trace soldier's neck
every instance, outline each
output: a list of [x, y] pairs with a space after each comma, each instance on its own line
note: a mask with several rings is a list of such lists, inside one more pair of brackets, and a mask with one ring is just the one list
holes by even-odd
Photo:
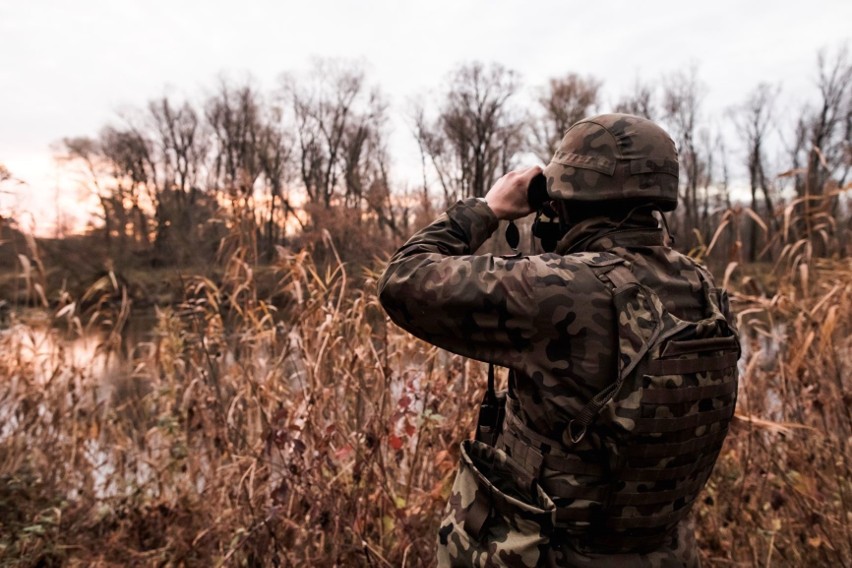
[[586, 219], [573, 224], [558, 243], [555, 250], [556, 254], [566, 254], [588, 250], [602, 239], [607, 238], [613, 243], [624, 241], [626, 245], [637, 236], [643, 245], [651, 245], [662, 244], [662, 235], [656, 218], [649, 211], [638, 211], [621, 221], [606, 217], [598, 217]]

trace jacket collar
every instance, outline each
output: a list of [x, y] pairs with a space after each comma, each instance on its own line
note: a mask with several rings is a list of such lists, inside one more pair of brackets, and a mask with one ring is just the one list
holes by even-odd
[[594, 251], [606, 251], [613, 248], [627, 248], [661, 246], [665, 245], [663, 230], [643, 223], [638, 226], [634, 224], [625, 224], [620, 227], [616, 223], [604, 218], [598, 218], [580, 222], [569, 230], [558, 243], [554, 252], [563, 255], [577, 252]]
[[586, 247], [586, 250], [593, 251], [605, 251], [614, 248], [626, 248], [664, 246], [663, 230], [660, 228], [623, 228], [606, 233], [591, 240]]

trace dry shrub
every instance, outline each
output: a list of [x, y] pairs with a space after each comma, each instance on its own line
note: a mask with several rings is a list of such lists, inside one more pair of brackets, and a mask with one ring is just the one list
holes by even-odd
[[[370, 213], [361, 212], [358, 208], [352, 209], [341, 206], [328, 208], [317, 204], [308, 204], [305, 209], [310, 217], [311, 222], [299, 238], [300, 244], [313, 250], [312, 258], [319, 265], [333, 264], [337, 260], [342, 259], [348, 266], [361, 267], [368, 267], [374, 264], [374, 259], [385, 254], [390, 247], [390, 239], [385, 220]], [[326, 246], [330, 240], [333, 246]]]
[[[234, 240], [223, 253], [223, 279], [188, 278], [182, 304], [158, 310], [152, 338], [130, 346], [122, 342], [122, 327], [133, 315], [121, 283], [108, 277], [91, 290], [84, 305], [65, 296], [49, 327], [17, 321], [0, 336], [0, 374], [5, 382], [0, 399], [0, 560], [4, 565], [33, 566], [70, 565], [431, 566], [437, 525], [454, 474], [459, 440], [469, 435], [485, 376], [481, 366], [427, 346], [388, 323], [375, 297], [375, 273], [359, 274], [357, 287], [333, 248], [327, 248], [320, 268], [308, 253], [280, 253], [274, 267], [280, 283], [272, 299], [259, 291], [250, 241]], [[737, 417], [713, 476], [696, 509], [698, 533], [706, 566], [843, 565], [851, 556], [849, 367], [852, 362], [852, 264], [847, 260], [814, 260], [806, 244], [791, 246], [779, 268], [777, 293], [771, 298], [747, 292], [756, 288], [730, 271], [746, 351]], [[77, 361], [66, 335], [89, 335], [93, 329], [105, 330], [97, 363]], [[80, 314], [79, 305], [94, 306]]]
[[[848, 566], [852, 553], [852, 476], [849, 449], [852, 438], [852, 390], [852, 261], [847, 257], [823, 258], [814, 253], [829, 251], [836, 242], [822, 224], [810, 237], [787, 242], [772, 276], [778, 290], [772, 295], [757, 294], [753, 276], [734, 277], [734, 305], [742, 332], [744, 353], [737, 411], [732, 430], [698, 510], [698, 534], [708, 566]], [[784, 223], [797, 222], [793, 203], [788, 208]], [[726, 281], [735, 269], [732, 264], [726, 272]]]
[[[0, 559], [20, 566], [74, 563], [109, 565], [423, 565], [431, 562], [438, 511], [447, 497], [457, 457], [457, 441], [472, 426], [473, 394], [482, 383], [480, 367], [413, 340], [387, 322], [377, 302], [371, 274], [362, 290], [350, 290], [342, 264], [320, 271], [306, 253], [280, 256], [276, 267], [286, 304], [281, 310], [258, 296], [251, 267], [237, 253], [230, 256], [222, 283], [199, 277], [187, 281], [185, 301], [176, 308], [159, 309], [152, 340], [135, 345], [123, 366], [104, 373], [97, 364], [76, 365], [59, 328], [42, 329], [18, 322], [0, 338], [0, 373], [6, 382], [0, 405], [3, 426], [0, 438]], [[59, 311], [57, 323], [79, 335], [88, 325], [125, 322], [128, 302], [99, 302], [94, 296], [123, 297], [107, 280], [89, 293], [95, 311], [79, 315], [70, 300]], [[100, 348], [113, 353], [120, 330], [111, 329]], [[37, 342], [40, 356], [30, 354]]]

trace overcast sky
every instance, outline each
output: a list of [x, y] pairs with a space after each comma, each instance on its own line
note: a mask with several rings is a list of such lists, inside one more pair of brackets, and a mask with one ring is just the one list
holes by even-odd
[[404, 164], [415, 148], [403, 117], [408, 97], [437, 90], [456, 64], [473, 60], [501, 63], [520, 73], [524, 84], [533, 87], [569, 71], [595, 75], [603, 81], [605, 101], [614, 101], [640, 77], [650, 83], [669, 72], [697, 62], [700, 78], [708, 87], [704, 114], [724, 121], [723, 110], [741, 101], [760, 80], [782, 85], [779, 115], [792, 114], [802, 103], [815, 97], [816, 53], [821, 47], [835, 48], [852, 36], [852, 0], [675, 2], [467, 0], [415, 2], [400, 0], [205, 1], [157, 0], [0, 0], [0, 162], [28, 184], [17, 186], [17, 207], [44, 211], [59, 192], [69, 203], [77, 197], [52, 161], [51, 145], [68, 136], [94, 135], [126, 108], [141, 107], [150, 99], [167, 94], [199, 98], [222, 74], [239, 80], [250, 75], [261, 88], [272, 90], [280, 73], [306, 68], [312, 55], [365, 59], [370, 80], [385, 91], [396, 113], [390, 154], [402, 156], [395, 172], [398, 182], [416, 178]]

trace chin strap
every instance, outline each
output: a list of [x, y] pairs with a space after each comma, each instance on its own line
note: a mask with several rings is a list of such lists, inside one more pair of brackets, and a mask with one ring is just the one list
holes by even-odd
[[667, 235], [668, 235], [670, 243], [669, 244], [670, 247], [674, 247], [676, 242], [675, 238], [675, 234], [670, 230], [664, 211], [658, 206], [654, 204], [654, 211], [658, 212], [663, 226]]

